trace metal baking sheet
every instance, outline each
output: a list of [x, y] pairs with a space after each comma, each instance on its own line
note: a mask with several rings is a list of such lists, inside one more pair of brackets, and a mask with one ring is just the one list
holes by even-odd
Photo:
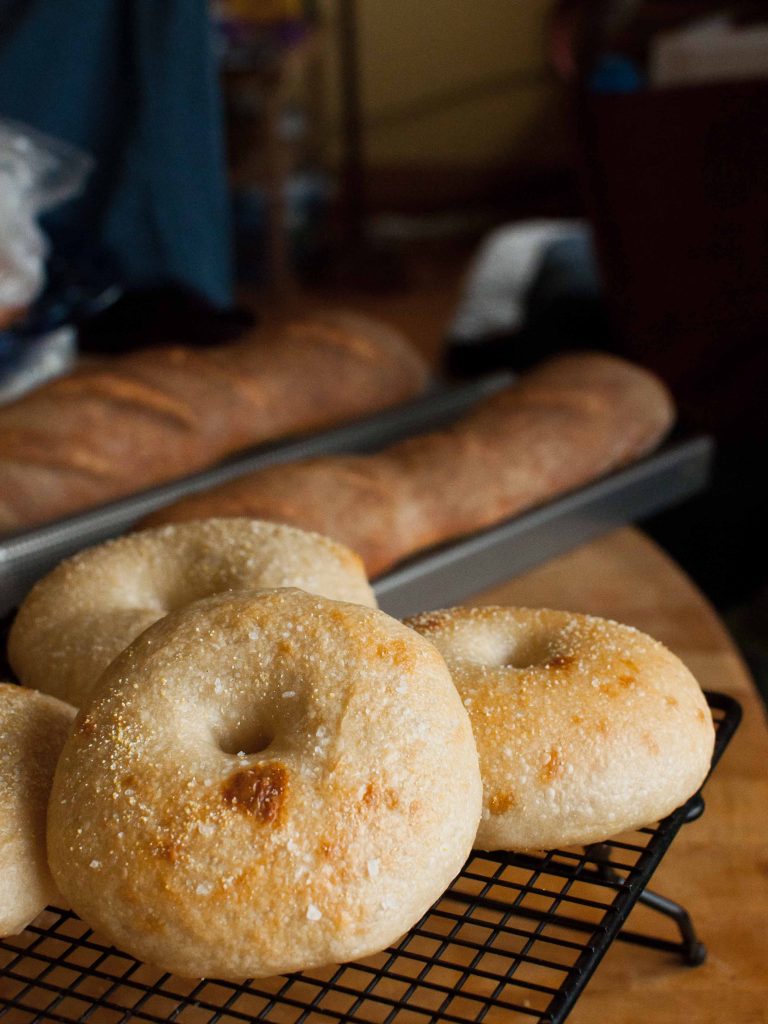
[[400, 619], [424, 610], [456, 604], [617, 527], [639, 521], [676, 504], [703, 490], [709, 479], [715, 446], [709, 437], [699, 436], [667, 443], [661, 450], [623, 469], [485, 531], [435, 549], [406, 562], [375, 582], [374, 589], [381, 609]]
[[[657, 452], [610, 475], [487, 530], [433, 549], [402, 564], [375, 582], [374, 588], [382, 609], [399, 618], [427, 609], [454, 604], [619, 526], [635, 523], [703, 491], [709, 479], [714, 450], [713, 440], [702, 435], [670, 441]], [[17, 605], [33, 583], [65, 556], [131, 526], [131, 522], [116, 526], [113, 520], [101, 534], [66, 527], [81, 525], [74, 520], [28, 533], [0, 546], [0, 616]], [[35, 547], [35, 535], [42, 537], [40, 547]], [[96, 522], [100, 530], [106, 523]]]
[[362, 452], [375, 450], [414, 434], [437, 428], [455, 419], [482, 399], [510, 385], [515, 378], [510, 372], [500, 372], [460, 384], [439, 386], [426, 395], [364, 419], [330, 430], [258, 447], [207, 470], [139, 493], [56, 522], [0, 539], [0, 615], [19, 603], [33, 583], [66, 557], [86, 547], [123, 533], [152, 511], [197, 491], [204, 490], [275, 464], [329, 454]]

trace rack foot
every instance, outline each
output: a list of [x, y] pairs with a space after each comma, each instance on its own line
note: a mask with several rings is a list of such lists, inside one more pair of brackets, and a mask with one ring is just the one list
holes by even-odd
[[[706, 960], [707, 950], [703, 942], [699, 939], [690, 916], [684, 907], [674, 901], [651, 890], [645, 889], [640, 893], [637, 902], [671, 919], [676, 925], [680, 935], [680, 941], [676, 942], [642, 934], [628, 929], [623, 929], [616, 937], [620, 941], [671, 952], [680, 955], [687, 966], [698, 966]], [[605, 861], [609, 856], [609, 850], [599, 843], [589, 848], [600, 875], [607, 880], [621, 881], [621, 877]], [[704, 802], [700, 796], [690, 804], [685, 823], [696, 820], [704, 811]]]

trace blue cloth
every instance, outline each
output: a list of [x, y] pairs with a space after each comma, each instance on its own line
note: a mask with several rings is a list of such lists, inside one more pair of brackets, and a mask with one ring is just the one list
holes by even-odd
[[229, 305], [232, 297], [232, 244], [219, 89], [206, 0], [0, 0], [0, 75], [0, 114], [71, 142], [90, 153], [97, 163], [84, 194], [48, 216], [45, 223], [57, 251], [82, 262], [112, 262], [116, 278], [127, 287], [179, 283], [198, 290], [217, 306]]
[[605, 53], [599, 59], [597, 65], [589, 77], [589, 87], [592, 92], [609, 95], [628, 94], [640, 91], [647, 86], [646, 78], [633, 60], [619, 53]]

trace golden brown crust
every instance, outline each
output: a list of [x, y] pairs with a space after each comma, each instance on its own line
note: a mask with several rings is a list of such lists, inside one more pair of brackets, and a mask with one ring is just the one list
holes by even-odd
[[75, 709], [51, 697], [15, 685], [0, 683], [0, 937], [18, 933], [51, 902], [61, 902], [48, 868], [46, 852], [46, 813], [55, 766], [75, 715]]
[[491, 525], [636, 459], [657, 445], [673, 423], [674, 409], [665, 387], [648, 372], [613, 356], [588, 354], [559, 357], [524, 376], [516, 386], [490, 398], [451, 427], [406, 440], [378, 454], [324, 458], [273, 467], [182, 500], [149, 516], [145, 523], [154, 525], [217, 514], [249, 515], [317, 530], [345, 543], [361, 555], [370, 576], [376, 576], [413, 553]]
[[682, 663], [658, 642], [628, 626], [586, 615], [541, 609], [488, 607], [451, 609], [413, 617], [407, 623], [434, 643], [445, 659], [470, 717], [478, 747], [484, 790], [484, 810], [475, 845], [482, 849], [543, 849], [596, 842], [623, 831], [652, 823], [675, 809], [699, 788], [709, 768], [715, 738], [711, 715], [698, 684]]
[[55, 695], [78, 707], [86, 706], [101, 671], [140, 633], [167, 612], [216, 593], [266, 587], [296, 587], [328, 597], [375, 607], [376, 601], [358, 556], [333, 540], [284, 525], [251, 520], [222, 518], [167, 526], [135, 533], [85, 550], [60, 564], [34, 587], [20, 607], [7, 641], [9, 661], [23, 684]]
[[207, 467], [237, 450], [273, 438], [324, 427], [370, 413], [418, 394], [427, 382], [426, 364], [396, 332], [364, 317], [338, 310], [318, 314], [262, 328], [238, 344], [203, 350], [176, 347], [144, 351], [90, 362], [68, 376], [52, 382], [0, 411], [0, 531], [17, 530], [50, 520]]
[[377, 951], [406, 931], [444, 890], [468, 856], [480, 815], [481, 783], [469, 721], [441, 657], [430, 643], [380, 611], [315, 597], [294, 589], [212, 597], [173, 613], [151, 627], [111, 664], [88, 711], [81, 713], [59, 763], [49, 813], [49, 856], [54, 877], [79, 914], [116, 944], [149, 963], [185, 976], [242, 979], [356, 958]]

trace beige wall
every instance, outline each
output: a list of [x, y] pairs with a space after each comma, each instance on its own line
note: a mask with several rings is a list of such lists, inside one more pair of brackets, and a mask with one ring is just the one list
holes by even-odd
[[[359, 0], [361, 83], [365, 113], [367, 154], [370, 164], [381, 166], [433, 163], [473, 166], [518, 162], [531, 166], [549, 166], [562, 161], [564, 150], [557, 89], [548, 71], [545, 52], [546, 17], [553, 0]], [[332, 124], [337, 110], [333, 88], [336, 82], [335, 57], [330, 53], [327, 78]], [[336, 7], [335, 0], [326, 0], [326, 10], [332, 20]]]

